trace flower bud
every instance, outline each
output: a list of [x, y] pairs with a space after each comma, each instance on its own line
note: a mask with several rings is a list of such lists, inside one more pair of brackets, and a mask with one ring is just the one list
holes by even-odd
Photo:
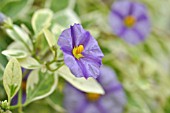
[[9, 105], [7, 101], [7, 100], [3, 101], [2, 100], [1, 105], [2, 109], [6, 109], [5, 110], [9, 109]]

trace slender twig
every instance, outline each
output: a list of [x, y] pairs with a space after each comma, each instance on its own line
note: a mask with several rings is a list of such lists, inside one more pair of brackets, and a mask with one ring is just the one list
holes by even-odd
[[22, 110], [22, 88], [20, 88], [18, 98], [18, 112], [20, 113], [24, 112]]

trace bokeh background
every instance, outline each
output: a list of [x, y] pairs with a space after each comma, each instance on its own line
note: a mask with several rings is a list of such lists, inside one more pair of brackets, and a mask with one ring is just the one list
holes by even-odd
[[[170, 0], [130, 0], [139, 2], [143, 4], [148, 8], [148, 12], [151, 20], [152, 26], [152, 30], [151, 32], [144, 42], [134, 45], [129, 44], [120, 38], [113, 34], [108, 22], [108, 16], [113, 2], [121, 0], [0, 0], [0, 11], [11, 18], [15, 24], [19, 25], [24, 24], [28, 27], [30, 31], [33, 31], [31, 27], [31, 19], [33, 14], [36, 10], [44, 8], [48, 8], [52, 10], [54, 14], [52, 27], [51, 28], [52, 32], [58, 37], [61, 33], [61, 29], [68, 28], [70, 24], [77, 23], [81, 23], [85, 29], [90, 31], [92, 35], [96, 38], [105, 56], [103, 60], [103, 64], [111, 67], [116, 73], [119, 80], [122, 84], [126, 93], [127, 101], [125, 108], [124, 113], [170, 113], [170, 89], [169, 91], [170, 83]], [[25, 113], [60, 113], [58, 110], [63, 103], [63, 91], [62, 93], [63, 84], [62, 84], [64, 80], [61, 79], [57, 90], [49, 97], [45, 99], [34, 102], [24, 109]], [[12, 41], [1, 29], [0, 34], [0, 51], [4, 50]], [[0, 76], [4, 75], [1, 68], [2, 68], [6, 65], [7, 61], [6, 57], [0, 54]], [[7, 98], [2, 84], [2, 80], [0, 78], [0, 100], [3, 100]]]

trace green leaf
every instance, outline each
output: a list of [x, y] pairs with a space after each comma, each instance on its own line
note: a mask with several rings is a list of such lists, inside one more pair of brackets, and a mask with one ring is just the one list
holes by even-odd
[[51, 33], [48, 29], [44, 29], [43, 31], [46, 39], [52, 51], [53, 51], [53, 47], [55, 47], [57, 41], [56, 41], [55, 37], [52, 33], [52, 31]]
[[2, 5], [0, 2], [0, 7], [1, 5], [0, 9], [3, 13], [14, 19], [22, 19], [23, 21], [23, 17], [25, 17], [30, 10], [31, 7], [34, 1], [35, 0], [2, 0], [4, 1]]
[[17, 41], [13, 41], [15, 42], [10, 43], [10, 45], [8, 45], [7, 49], [11, 50], [12, 49], [21, 50], [27, 52], [28, 52], [27, 48], [21, 43]]
[[47, 101], [50, 106], [51, 104], [51, 108], [52, 106], [57, 112], [62, 113], [66, 113], [66, 111], [63, 107], [58, 104], [57, 104], [52, 101], [56, 100], [56, 101], [62, 97], [56, 97], [52, 100], [51, 98], [47, 98]]
[[57, 37], [59, 37], [61, 33], [65, 30], [65, 27], [64, 27], [59, 24], [54, 24], [52, 27], [52, 33]]
[[2, 64], [0, 64], [0, 81], [1, 81], [3, 76], [4, 68]]
[[101, 86], [95, 79], [91, 78], [86, 79], [84, 78], [76, 78], [70, 71], [67, 66], [62, 66], [56, 73], [60, 75], [60, 76], [66, 80], [71, 84], [80, 90], [85, 92], [96, 93], [103, 94], [105, 93], [102, 87]]
[[30, 51], [34, 50], [33, 49], [33, 46], [28, 34], [22, 29], [18, 26], [14, 25], [13, 28], [14, 29], [7, 29], [6, 31], [9, 36], [14, 40], [20, 42]]
[[41, 99], [46, 97], [50, 95], [55, 89], [57, 85], [58, 80], [58, 76], [56, 76], [52, 73], [48, 72], [43, 72], [39, 70], [35, 70], [31, 72], [28, 78], [26, 88], [26, 95], [27, 93], [26, 103], [25, 103], [26, 105], [33, 101]]
[[46, 99], [49, 105], [51, 105], [51, 107], [53, 107], [56, 111], [58, 113], [58, 112], [61, 113], [66, 113], [66, 110], [62, 107], [63, 105], [63, 101], [64, 97], [63, 88], [64, 84], [62, 83], [66, 83], [64, 81], [64, 79], [60, 79], [59, 82], [59, 84], [55, 91]]
[[14, 58], [12, 58], [8, 63], [4, 71], [3, 80], [3, 84], [6, 92], [8, 96], [8, 102], [10, 103], [11, 98], [13, 98], [13, 97], [17, 92], [19, 89], [21, 85], [22, 77], [22, 73], [20, 65], [18, 61]]
[[35, 59], [31, 57], [25, 57], [27, 58], [18, 59], [19, 63], [20, 61], [21, 66], [27, 69], [36, 69], [41, 67], [41, 64]]
[[14, 50], [10, 49], [12, 50], [6, 50], [2, 51], [2, 54], [8, 57], [22, 58], [24, 58], [28, 56], [28, 55], [25, 51], [19, 50]]
[[56, 13], [54, 17], [54, 20], [58, 22], [56, 23], [58, 23], [63, 26], [67, 28], [68, 27], [71, 25], [73, 25], [75, 23], [81, 23], [80, 19], [79, 18], [75, 12], [71, 9], [68, 8], [66, 9]]
[[63, 9], [67, 7], [68, 5], [69, 0], [52, 0], [50, 9], [51, 9], [55, 12], [56, 12]]
[[34, 31], [36, 35], [40, 34], [44, 28], [48, 28], [50, 25], [51, 19], [52, 21], [53, 14], [51, 10], [47, 9], [43, 9], [36, 11], [33, 16], [32, 19], [32, 26]]

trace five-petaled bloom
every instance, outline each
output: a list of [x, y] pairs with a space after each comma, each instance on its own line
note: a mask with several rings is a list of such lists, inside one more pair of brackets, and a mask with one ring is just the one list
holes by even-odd
[[112, 9], [109, 16], [109, 22], [111, 26], [114, 33], [115, 34], [122, 38], [129, 43], [134, 44], [139, 43], [139, 42], [144, 40], [147, 37], [151, 30], [151, 25], [150, 21], [146, 7], [142, 4], [136, 2], [124, 1], [117, 1], [119, 2], [115, 2], [112, 6]]
[[76, 77], [83, 77], [87, 78], [90, 77], [97, 78], [100, 73], [100, 67], [102, 63], [102, 60], [103, 54], [101, 50], [98, 45], [97, 41], [93, 38], [89, 32], [83, 29], [83, 27], [79, 24], [74, 24], [74, 25], [67, 29], [63, 31], [59, 38], [58, 43], [58, 44], [63, 52], [64, 56], [64, 61], [71, 71]]
[[86, 93], [79, 90], [75, 88], [69, 84], [66, 85], [64, 91], [65, 98], [64, 99], [64, 106], [66, 109], [68, 113], [122, 113], [124, 108], [124, 106], [126, 103], [126, 97], [121, 84], [118, 81], [114, 72], [108, 67], [102, 66], [101, 68], [101, 72], [100, 76], [97, 79], [105, 91], [105, 94], [103, 95], [92, 93]]

